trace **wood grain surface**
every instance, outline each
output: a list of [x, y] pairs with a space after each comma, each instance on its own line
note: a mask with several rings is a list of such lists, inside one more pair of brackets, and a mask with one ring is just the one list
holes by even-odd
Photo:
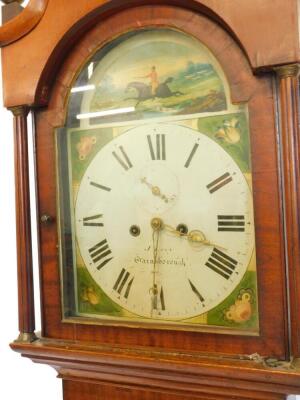
[[284, 194], [283, 203], [285, 214], [286, 252], [289, 282], [290, 306], [290, 319], [292, 333], [291, 338], [291, 348], [292, 354], [296, 357], [300, 357], [300, 321], [299, 317], [300, 313], [299, 295], [300, 283], [300, 249], [299, 245], [300, 229], [299, 223], [300, 219], [299, 207], [300, 201], [300, 169], [299, 156], [300, 152], [299, 123], [299, 65], [295, 64], [286, 66], [276, 69], [278, 80], [279, 102], [278, 106], [280, 126], [280, 141], [282, 156], [282, 164], [283, 190]]
[[[49, 0], [44, 16], [32, 31], [32, 23], [25, 20], [25, 25], [29, 32], [26, 36], [3, 49], [4, 103], [7, 107], [24, 104], [39, 106], [47, 103], [50, 91], [56, 71], [61, 66], [65, 54], [69, 52], [77, 41], [99, 20], [103, 20], [125, 8], [158, 4], [163, 5], [173, 5], [188, 10], [192, 10], [197, 14], [207, 15], [226, 30], [239, 42], [248, 58], [253, 69], [267, 68], [273, 65], [279, 65], [298, 61], [300, 56], [297, 19], [298, 11], [298, 0], [254, 0], [248, 1], [228, 0], [224, 1], [206, 0], [93, 0], [86, 1]], [[25, 13], [31, 11], [28, 7], [37, 3], [41, 3], [41, 11], [45, 6], [46, 0], [32, 0], [19, 18], [15, 32], [24, 32], [23, 20]], [[15, 86], [15, 76], [23, 79]], [[23, 60], [14, 64], [11, 60]], [[10, 37], [13, 30], [8, 28]], [[14, 19], [10, 24], [16, 24]]]

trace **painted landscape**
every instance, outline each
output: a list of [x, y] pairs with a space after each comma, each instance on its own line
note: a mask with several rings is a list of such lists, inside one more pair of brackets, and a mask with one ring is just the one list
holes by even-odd
[[[89, 83], [93, 83], [96, 89], [83, 100], [85, 112], [95, 112], [130, 108], [132, 112], [101, 117], [101, 122], [109, 121], [114, 122], [177, 115], [186, 115], [202, 113], [223, 111], [227, 109], [226, 97], [223, 79], [219, 74], [217, 62], [204, 46], [190, 37], [175, 31], [163, 31], [158, 36], [157, 31], [149, 31], [137, 34], [133, 36], [124, 42], [118, 43], [99, 62]], [[95, 119], [96, 124], [100, 121]]]

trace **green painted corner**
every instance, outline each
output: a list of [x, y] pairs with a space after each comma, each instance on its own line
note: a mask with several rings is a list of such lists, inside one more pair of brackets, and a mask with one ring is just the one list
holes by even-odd
[[[230, 296], [225, 299], [222, 303], [207, 313], [207, 321], [208, 325], [212, 325], [226, 327], [235, 328], [245, 330], [249, 329], [254, 331], [258, 331], [259, 327], [258, 310], [257, 291], [256, 276], [256, 272], [252, 271], [247, 271], [244, 276], [240, 283]], [[251, 297], [250, 301], [252, 313], [250, 318], [246, 321], [236, 322], [232, 320], [228, 320], [226, 317], [226, 312], [228, 312], [231, 307], [235, 307], [236, 303], [241, 297], [245, 293], [249, 293]]]
[[[70, 149], [71, 153], [72, 173], [73, 182], [80, 182], [81, 179], [90, 163], [93, 159], [95, 155], [99, 152], [102, 147], [113, 139], [113, 132], [112, 128], [101, 128], [97, 129], [87, 130], [72, 131], [70, 134]], [[92, 139], [90, 138], [95, 138], [95, 143], [91, 145], [91, 148], [87, 150], [84, 145], [80, 145], [86, 140]], [[84, 159], [80, 158], [84, 155]]]
[[[113, 302], [109, 298], [94, 281], [90, 275], [86, 268], [78, 268], [77, 271], [78, 300], [78, 312], [83, 314], [87, 313], [88, 314], [105, 315], [123, 317], [123, 309], [119, 306]], [[87, 290], [91, 291], [90, 292], [90, 296], [87, 295]]]
[[[198, 128], [200, 132], [206, 135], [220, 145], [236, 162], [243, 173], [251, 173], [250, 151], [249, 134], [248, 122], [246, 112], [240, 112], [242, 113], [224, 114], [225, 115], [211, 116], [198, 119]], [[241, 136], [231, 138], [230, 133], [231, 135], [230, 128], [232, 133]], [[234, 128], [230, 126], [234, 124]]]

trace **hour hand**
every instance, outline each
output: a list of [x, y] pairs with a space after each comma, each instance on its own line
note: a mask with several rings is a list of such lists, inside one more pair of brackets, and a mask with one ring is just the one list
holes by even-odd
[[192, 243], [197, 244], [197, 243], [209, 246], [211, 246], [219, 248], [226, 250], [224, 247], [212, 242], [207, 240], [205, 236], [201, 231], [197, 230], [192, 230], [194, 231], [189, 232], [187, 236], [188, 241], [189, 241]]
[[184, 233], [179, 230], [176, 229], [169, 225], [164, 224], [164, 229], [169, 232], [179, 237], [182, 237], [186, 239], [192, 244], [196, 246], [198, 245], [202, 245], [211, 246], [219, 248], [226, 250], [224, 247], [217, 244], [209, 241], [207, 240], [205, 235], [202, 231], [198, 230], [194, 230], [187, 233]]
[[161, 189], [158, 186], [154, 185], [147, 181], [146, 177], [142, 177], [144, 178], [141, 178], [141, 183], [145, 184], [151, 191], [153, 195], [158, 197], [160, 198], [167, 203], [171, 200], [170, 199], [162, 193]]

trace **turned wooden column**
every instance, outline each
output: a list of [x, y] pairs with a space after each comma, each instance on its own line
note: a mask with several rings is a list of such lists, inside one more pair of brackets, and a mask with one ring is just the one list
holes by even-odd
[[19, 327], [20, 334], [17, 340], [24, 342], [33, 342], [36, 338], [34, 333], [35, 329], [34, 295], [33, 278], [32, 248], [31, 229], [30, 195], [29, 180], [28, 143], [27, 120], [28, 108], [23, 106], [10, 108], [14, 116], [15, 175], [16, 216], [17, 257], [18, 279], [18, 305]]
[[278, 104], [279, 122], [279, 139], [281, 143], [281, 156], [282, 178], [284, 194], [284, 201], [283, 206], [285, 217], [286, 251], [287, 273], [289, 281], [287, 299], [290, 303], [290, 322], [292, 330], [297, 334], [290, 338], [290, 345], [291, 355], [295, 357], [300, 357], [300, 293], [297, 293], [297, 287], [300, 287], [300, 187], [300, 156], [299, 119], [299, 64], [291, 64], [279, 67], [275, 69], [278, 81], [278, 90], [279, 100]]

